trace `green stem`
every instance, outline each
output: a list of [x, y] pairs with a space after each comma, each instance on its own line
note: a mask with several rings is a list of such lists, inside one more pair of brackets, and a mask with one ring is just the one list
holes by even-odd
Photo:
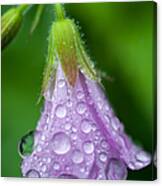
[[59, 4], [55, 4], [54, 6], [55, 10], [56, 20], [61, 20], [65, 19], [65, 11], [63, 5]]
[[17, 8], [17, 9], [21, 14], [25, 14], [24, 13], [26, 10], [30, 5], [26, 4], [21, 4], [23, 5], [19, 5]]

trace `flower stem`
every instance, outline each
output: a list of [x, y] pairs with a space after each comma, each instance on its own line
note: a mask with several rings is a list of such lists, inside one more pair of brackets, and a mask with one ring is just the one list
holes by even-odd
[[56, 20], [61, 20], [65, 19], [65, 11], [63, 5], [59, 4], [56, 4], [54, 5], [55, 11]]

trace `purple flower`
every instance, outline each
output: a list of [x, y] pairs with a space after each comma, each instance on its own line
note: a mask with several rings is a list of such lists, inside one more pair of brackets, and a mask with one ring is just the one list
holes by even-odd
[[[150, 156], [139, 147], [135, 145], [129, 137], [125, 134], [123, 125], [116, 116], [101, 87], [99, 82], [90, 76], [88, 72], [93, 71], [92, 67], [83, 64], [82, 60], [86, 55], [81, 56], [85, 52], [77, 39], [76, 33], [74, 31], [71, 38], [70, 26], [74, 24], [68, 20], [65, 20], [64, 24], [60, 23], [67, 32], [63, 34], [60, 33], [58, 23], [53, 28], [54, 34], [58, 40], [55, 41], [56, 46], [55, 66], [53, 63], [51, 68], [54, 69], [55, 77], [50, 70], [50, 78], [45, 77], [47, 86], [44, 90], [44, 97], [45, 99], [44, 108], [34, 134], [34, 141], [33, 150], [31, 154], [24, 157], [21, 168], [23, 176], [28, 177], [68, 178], [74, 179], [78, 178], [83, 179], [101, 179], [118, 180], [127, 178], [127, 169], [138, 170], [150, 164]], [[56, 47], [61, 45], [57, 41], [61, 42], [62, 34], [66, 43], [70, 42], [75, 44], [79, 47], [70, 47], [70, 49], [63, 45], [60, 47]], [[77, 54], [76, 60], [74, 54]], [[56, 34], [56, 29], [59, 34]], [[58, 49], [61, 48], [62, 52]]]
[[32, 177], [80, 178], [95, 179], [110, 179], [115, 180], [127, 178], [127, 168], [134, 170], [140, 169], [146, 166], [150, 163], [150, 156], [140, 148], [133, 144], [130, 138], [124, 132], [123, 126], [119, 120], [115, 115], [101, 88], [95, 81], [91, 80], [79, 71], [76, 83], [74, 87], [71, 87], [66, 79], [64, 73], [60, 64], [58, 65], [56, 77], [55, 88], [53, 89], [51, 84], [45, 94], [45, 107], [37, 126], [34, 138], [34, 149], [31, 155], [24, 158], [22, 165], [22, 170], [23, 176]]

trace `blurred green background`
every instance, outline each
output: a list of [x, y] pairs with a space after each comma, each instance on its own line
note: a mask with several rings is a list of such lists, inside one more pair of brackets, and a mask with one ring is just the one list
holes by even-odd
[[[68, 16], [78, 21], [81, 28], [81, 32], [84, 36], [88, 52], [96, 64], [97, 68], [104, 72], [114, 80], [112, 82], [103, 78], [103, 83], [112, 106], [122, 122], [124, 123], [126, 132], [131, 136], [136, 143], [141, 145], [145, 149], [153, 155], [156, 147], [156, 52], [156, 4], [152, 2], [124, 2], [108, 3], [65, 4], [66, 11]], [[18, 154], [17, 148], [20, 138], [28, 131], [36, 127], [42, 105], [36, 105], [37, 100], [40, 92], [43, 68], [45, 63], [47, 51], [47, 39], [50, 26], [54, 18], [52, 5], [47, 5], [41, 19], [41, 21], [34, 33], [30, 36], [30, 32], [31, 23], [35, 14], [36, 6], [33, 6], [26, 15], [20, 31], [12, 42], [2, 53], [2, 69], [1, 73], [2, 79], [2, 141], [2, 176], [12, 177], [17, 176], [21, 176], [20, 167], [21, 159]], [[156, 172], [155, 167], [150, 165], [144, 169], [137, 171], [129, 171], [128, 179], [148, 180], [152, 180]], [[11, 6], [2, 6], [2, 15], [7, 9]]]

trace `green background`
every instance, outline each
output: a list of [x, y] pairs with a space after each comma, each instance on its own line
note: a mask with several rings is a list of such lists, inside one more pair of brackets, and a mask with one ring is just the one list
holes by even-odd
[[[81, 33], [85, 34], [83, 39], [86, 43], [88, 53], [96, 64], [97, 68], [106, 73], [111, 81], [103, 78], [103, 83], [110, 101], [115, 111], [120, 119], [124, 124], [126, 132], [132, 137], [135, 142], [153, 155], [156, 147], [156, 66], [156, 4], [152, 2], [122, 3], [104, 3], [66, 4], [65, 6], [68, 16], [78, 21], [81, 28]], [[46, 60], [47, 48], [47, 39], [50, 26], [54, 18], [52, 5], [47, 5], [37, 28], [31, 36], [30, 32], [31, 23], [35, 14], [36, 6], [32, 7], [25, 17], [21, 29], [14, 40], [10, 44], [9, 46], [2, 51], [2, 68], [1, 72], [2, 80], [2, 157], [2, 176], [12, 177], [21, 175], [20, 169], [21, 159], [18, 154], [17, 148], [20, 138], [30, 130], [35, 128], [40, 115], [42, 105], [36, 104], [40, 91], [43, 68]], [[152, 180], [156, 171], [154, 166], [151, 165], [139, 171], [129, 171], [128, 179], [148, 180]], [[11, 6], [2, 6], [2, 13], [6, 11]]]

